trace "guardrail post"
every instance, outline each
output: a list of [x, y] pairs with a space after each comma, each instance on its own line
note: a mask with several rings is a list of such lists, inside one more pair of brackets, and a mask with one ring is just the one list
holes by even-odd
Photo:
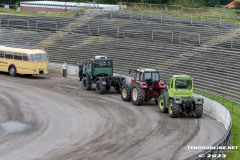
[[98, 24], [98, 29], [97, 34], [99, 34], [99, 26]]
[[214, 41], [213, 43], [214, 39], [212, 36], [212, 48], [214, 45]]
[[233, 38], [231, 38], [231, 49], [233, 49]]
[[71, 32], [71, 24], [69, 24], [68, 27], [68, 32]]
[[36, 24], [35, 28], [36, 32], [38, 28], [38, 24], [36, 20]]
[[193, 22], [192, 23], [193, 19], [192, 15], [191, 14], [191, 26]]
[[220, 29], [222, 27], [222, 23], [221, 16], [220, 17]]
[[7, 21], [7, 28], [9, 28], [9, 18]]
[[199, 34], [199, 47], [201, 44], [201, 34]]
[[28, 19], [28, 31], [30, 27], [29, 24], [30, 23]]
[[181, 35], [181, 31], [179, 34], [179, 38], [178, 39], [179, 43], [182, 41], [180, 39]]
[[201, 21], [201, 25], [203, 25], [203, 17], [201, 15], [200, 23]]
[[58, 29], [57, 21], [56, 24], [56, 33]]
[[222, 96], [223, 100], [223, 106], [224, 104], [224, 96]]
[[88, 28], [89, 34], [88, 32], [89, 36], [91, 34], [90, 27], [88, 24]]
[[154, 34], [152, 29], [152, 31], [152, 41], [154, 37], [153, 36], [154, 36], [153, 33]]
[[141, 14], [141, 19], [143, 22], [143, 11]]
[[120, 27], [118, 25], [117, 37], [119, 37], [119, 35]]
[[133, 16], [133, 12], [131, 11], [130, 19], [132, 20]]
[[160, 18], [161, 18], [160, 21], [162, 24], [163, 20], [163, 15], [161, 13]]

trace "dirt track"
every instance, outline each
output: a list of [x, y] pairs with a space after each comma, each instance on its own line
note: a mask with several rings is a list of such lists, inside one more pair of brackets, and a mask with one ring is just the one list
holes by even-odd
[[187, 118], [179, 118], [175, 119], [169, 118], [167, 114], [159, 113], [157, 107], [154, 102], [138, 107], [122, 101], [119, 95], [112, 92], [105, 95], [99, 95], [92, 91], [84, 91], [79, 88], [79, 81], [77, 80], [51, 76], [27, 78], [23, 77], [11, 77], [5, 74], [0, 74], [0, 124], [8, 121], [17, 121], [27, 125], [24, 131], [14, 132], [8, 132], [0, 125], [0, 160], [31, 160], [35, 159], [50, 160], [64, 160], [71, 159], [75, 160], [90, 159], [124, 160], [129, 159], [138, 159], [142, 160], [159, 159], [167, 160], [170, 159], [183, 159], [195, 153], [185, 147], [188, 145], [211, 145], [223, 135], [225, 130], [223, 125], [209, 116], [204, 114], [201, 119]]

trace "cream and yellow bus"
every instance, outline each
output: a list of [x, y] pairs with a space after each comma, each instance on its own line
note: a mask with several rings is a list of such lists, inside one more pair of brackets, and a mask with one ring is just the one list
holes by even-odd
[[16, 76], [18, 74], [31, 75], [48, 74], [48, 61], [47, 54], [44, 50], [40, 49], [30, 49], [13, 47], [5, 46], [0, 46], [0, 71], [7, 72], [12, 76]]

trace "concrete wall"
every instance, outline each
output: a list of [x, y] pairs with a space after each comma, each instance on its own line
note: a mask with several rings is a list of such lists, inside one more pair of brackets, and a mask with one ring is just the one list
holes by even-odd
[[[62, 70], [63, 72], [62, 65], [63, 64], [51, 63], [49, 65], [49, 74], [52, 75], [58, 76], [62, 76]], [[67, 70], [67, 78], [78, 78], [79, 76], [78, 74], [79, 70], [78, 66], [68, 65]]]
[[196, 95], [194, 96], [198, 96], [203, 98], [204, 100], [204, 112], [208, 113], [209, 114], [224, 124], [225, 128], [227, 129], [231, 123], [232, 119], [231, 118], [230, 112], [221, 104], [217, 102], [203, 96], [199, 95], [194, 94]]

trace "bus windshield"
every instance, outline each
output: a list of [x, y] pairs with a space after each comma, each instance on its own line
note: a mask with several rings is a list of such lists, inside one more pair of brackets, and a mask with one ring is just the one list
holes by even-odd
[[47, 61], [47, 55], [42, 53], [37, 53], [39, 54], [32, 54], [28, 55], [29, 62], [30, 61]]

